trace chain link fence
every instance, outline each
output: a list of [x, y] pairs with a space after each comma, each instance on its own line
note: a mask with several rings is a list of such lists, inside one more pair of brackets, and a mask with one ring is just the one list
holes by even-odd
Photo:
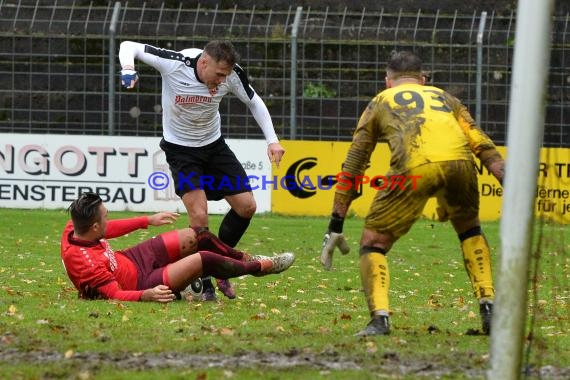
[[[175, 50], [203, 46], [212, 38], [226, 38], [232, 41], [241, 55], [240, 63], [247, 71], [252, 85], [267, 104], [280, 137], [308, 140], [349, 141], [358, 118], [370, 99], [384, 87], [384, 70], [389, 52], [394, 49], [412, 49], [421, 55], [431, 75], [430, 82], [461, 98], [485, 130], [500, 144], [505, 144], [516, 16], [514, 12], [497, 14], [492, 10], [467, 13], [446, 10], [407, 12], [400, 10], [337, 10], [291, 7], [286, 10], [269, 10], [210, 7], [199, 3], [189, 7], [180, 2], [173, 9], [162, 3], [151, 6], [146, 3], [111, 2], [100, 5], [65, 2], [0, 1], [0, 132], [21, 133], [105, 134], [155, 136], [161, 135], [161, 79], [157, 71], [139, 62], [137, 68], [140, 75], [139, 87], [133, 93], [122, 90], [119, 83], [118, 46], [122, 40], [132, 40]], [[554, 16], [552, 55], [548, 91], [531, 95], [546, 98], [545, 146], [570, 146], [570, 75], [567, 70], [570, 65], [570, 15]], [[262, 138], [262, 133], [246, 107], [235, 97], [227, 96], [220, 107], [224, 135], [229, 138]]]

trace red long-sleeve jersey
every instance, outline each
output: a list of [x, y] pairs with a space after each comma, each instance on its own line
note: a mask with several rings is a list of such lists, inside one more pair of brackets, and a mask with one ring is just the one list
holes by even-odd
[[71, 220], [66, 224], [61, 241], [61, 258], [66, 271], [70, 279], [79, 292], [79, 297], [86, 299], [106, 298], [127, 301], [139, 301], [143, 290], [137, 290], [137, 269], [130, 259], [123, 255], [120, 251], [114, 252], [107, 240], [124, 235], [135, 230], [149, 227], [146, 215], [127, 219], [108, 220], [105, 238], [95, 242], [81, 240], [73, 237], [74, 232]]

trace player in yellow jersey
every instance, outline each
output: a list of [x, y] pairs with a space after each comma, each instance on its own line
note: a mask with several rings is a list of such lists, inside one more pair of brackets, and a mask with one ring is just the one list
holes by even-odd
[[403, 186], [390, 186], [376, 194], [366, 217], [360, 244], [360, 272], [362, 284], [372, 320], [357, 336], [390, 334], [388, 290], [390, 283], [387, 254], [397, 240], [406, 233], [420, 217], [429, 198], [437, 197], [439, 220], [451, 222], [458, 236], [467, 272], [480, 305], [483, 332], [489, 335], [494, 293], [489, 246], [480, 227], [478, 183], [473, 155], [502, 183], [505, 163], [492, 141], [476, 124], [464, 105], [456, 98], [439, 88], [425, 85], [421, 59], [411, 51], [392, 52], [387, 65], [386, 89], [373, 98], [360, 118], [339, 179], [344, 185], [350, 181], [356, 186], [337, 186], [330, 223], [323, 242], [321, 261], [326, 270], [331, 268], [334, 248], [339, 247], [344, 254], [349, 250], [342, 233], [344, 218], [356, 193], [358, 176], [362, 176], [378, 141], [387, 143], [391, 152], [390, 170], [385, 177], [396, 176], [407, 179]]

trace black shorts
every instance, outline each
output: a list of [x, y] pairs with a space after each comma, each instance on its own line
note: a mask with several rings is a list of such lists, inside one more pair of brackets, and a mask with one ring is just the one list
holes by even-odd
[[171, 143], [161, 139], [160, 146], [166, 156], [166, 160], [170, 168], [177, 195], [181, 197], [184, 193], [194, 190], [204, 190], [208, 200], [220, 200], [227, 196], [251, 191], [251, 189], [247, 175], [240, 162], [221, 136], [219, 140], [202, 147], [187, 147]]

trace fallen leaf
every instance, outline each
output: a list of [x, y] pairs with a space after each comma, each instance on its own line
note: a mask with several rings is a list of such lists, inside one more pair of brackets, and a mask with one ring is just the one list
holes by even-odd
[[0, 338], [0, 343], [4, 345], [9, 345], [13, 343], [14, 341], [13, 336], [8, 334], [4, 335], [3, 334]]
[[234, 331], [233, 330], [229, 328], [224, 327], [219, 330], [220, 335], [228, 336], [232, 336], [234, 335]]

